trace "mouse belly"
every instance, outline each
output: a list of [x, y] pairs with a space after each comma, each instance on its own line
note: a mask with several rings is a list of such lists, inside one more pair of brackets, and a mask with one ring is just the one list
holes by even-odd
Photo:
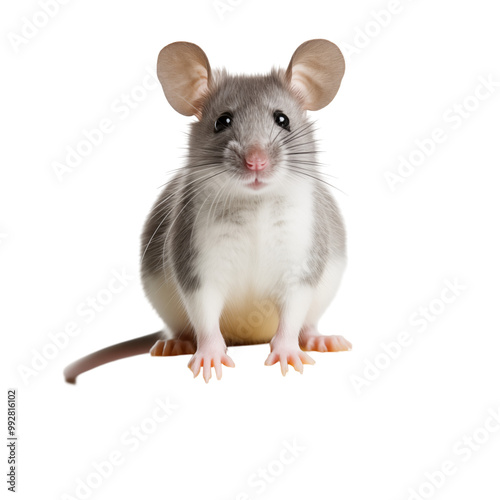
[[[269, 342], [277, 331], [279, 319], [278, 310], [273, 300], [253, 295], [239, 296], [235, 294], [236, 299], [225, 305], [220, 318], [220, 328], [227, 345], [243, 345], [263, 343]], [[169, 337], [177, 337], [181, 335], [192, 334], [192, 326], [185, 308], [176, 282], [172, 279], [167, 279], [163, 276], [143, 276], [143, 283], [146, 294], [151, 303], [169, 329]]]
[[265, 299], [254, 297], [245, 297], [245, 299], [226, 306], [223, 310], [220, 322], [221, 331], [227, 345], [239, 345], [263, 343], [268, 343], [277, 331], [279, 319], [278, 310], [274, 302], [269, 299]]

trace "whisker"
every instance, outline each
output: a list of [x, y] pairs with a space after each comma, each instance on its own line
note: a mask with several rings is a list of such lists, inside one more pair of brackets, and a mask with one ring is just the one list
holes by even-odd
[[317, 153], [325, 153], [325, 151], [317, 150], [314, 150], [310, 151], [306, 151], [288, 152], [284, 153], [287, 155], [302, 155], [306, 154], [313, 155]]
[[[176, 207], [172, 207], [172, 209], [168, 211], [162, 219], [149, 240], [144, 250], [143, 254], [141, 258], [140, 264], [142, 264], [146, 253], [154, 237], [158, 231], [161, 226]], [[164, 205], [179, 192], [178, 191], [173, 193], [169, 196], [156, 205], [153, 210], [150, 215], [157, 214]], [[195, 182], [199, 182], [203, 183], [211, 178], [209, 175], [205, 177], [199, 180], [199, 178], [195, 179], [190, 183], [189, 183], [181, 188], [185, 189], [190, 186]]]
[[316, 124], [316, 121], [312, 121], [314, 122], [309, 122], [304, 125], [293, 132], [287, 136], [281, 141], [280, 141], [282, 145], [285, 145], [302, 137], [305, 135], [313, 133], [316, 129], [309, 130]]
[[289, 163], [301, 165], [308, 165], [322, 167], [326, 167], [326, 164], [323, 163], [315, 160], [297, 159], [292, 158], [292, 159], [287, 160]]
[[290, 163], [294, 163], [289, 161], [288, 164], [291, 168], [295, 168], [299, 169], [299, 168], [304, 171], [316, 175], [330, 177], [334, 179], [338, 179], [338, 177], [323, 171], [323, 170], [314, 169], [310, 169], [306, 167], [301, 167], [299, 166], [303, 164], [301, 162], [297, 162], [296, 164], [290, 165]]
[[296, 174], [298, 176], [303, 175], [309, 177], [325, 184], [337, 190], [343, 194], [346, 195], [346, 193], [337, 187], [322, 179], [303, 170], [296, 167], [290, 167], [289, 172], [292, 173]]
[[303, 137], [311, 134], [315, 132], [318, 129], [313, 129], [305, 131], [304, 132], [300, 134], [293, 137], [289, 138], [289, 140], [282, 141], [282, 145], [286, 145], [293, 141], [297, 141], [297, 140], [302, 138]]
[[272, 141], [271, 140], [270, 146], [272, 146], [275, 142], [278, 137], [285, 129], [281, 128], [278, 128], [278, 129], [277, 133]]
[[201, 185], [195, 186], [194, 192], [190, 193], [191, 199], [188, 201], [186, 201], [187, 194], [183, 192], [183, 197], [181, 201], [185, 202], [183, 206], [175, 218], [171, 223], [167, 233], [164, 238], [163, 248], [162, 252], [163, 260], [163, 274], [165, 279], [167, 279], [165, 261], [165, 257], [166, 253], [165, 251], [168, 240], [169, 242], [169, 237], [170, 233], [176, 222], [179, 217], [186, 208], [188, 206], [189, 202], [195, 199], [195, 196], [192, 196], [192, 194], [198, 192], [203, 188], [204, 188], [203, 184], [205, 184], [210, 180], [217, 176], [227, 172], [227, 170], [223, 170], [216, 173], [207, 178], [203, 179]]
[[[175, 179], [182, 179], [188, 177], [194, 173], [191, 171], [197, 170], [202, 171], [209, 170], [214, 168], [218, 168], [218, 169], [222, 167], [222, 165], [218, 164], [207, 163], [189, 167], [190, 166], [185, 166], [171, 171], [168, 173], [173, 173], [177, 172]], [[174, 178], [171, 178], [165, 183], [159, 186], [158, 189], [159, 189], [167, 185]], [[177, 173], [179, 172], [184, 172], [181, 174]]]
[[312, 140], [306, 142], [302, 142], [298, 144], [293, 144], [287, 147], [288, 150], [292, 150], [311, 144], [319, 144], [320, 142], [320, 141], [316, 139], [312, 139]]

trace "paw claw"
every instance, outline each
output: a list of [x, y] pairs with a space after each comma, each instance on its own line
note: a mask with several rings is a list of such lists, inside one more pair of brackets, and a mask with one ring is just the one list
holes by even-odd
[[197, 351], [193, 356], [187, 366], [192, 370], [195, 378], [200, 372], [202, 366], [203, 368], [203, 377], [206, 383], [208, 383], [212, 376], [212, 366], [219, 381], [222, 376], [222, 365], [229, 367], [234, 367], [235, 365], [233, 361], [224, 351], [221, 354], [218, 349], [207, 349], [205, 350]]
[[204, 358], [203, 369], [203, 377], [206, 383], [208, 383], [211, 377], [211, 369], [212, 363], [208, 363], [207, 361], [209, 360], [205, 359]]
[[291, 364], [295, 370], [296, 371], [302, 374], [303, 374], [303, 364], [299, 357], [298, 356], [294, 358], [293, 357]]
[[288, 360], [286, 356], [285, 355], [281, 355], [280, 358], [280, 362], [281, 372], [283, 376], [287, 376], [286, 375], [288, 371]]
[[225, 354], [222, 356], [221, 363], [228, 367], [235, 367], [235, 364], [233, 360], [226, 354]]
[[304, 352], [300, 350], [298, 346], [275, 345], [271, 345], [271, 352], [266, 360], [264, 364], [267, 366], [273, 365], [279, 361], [282, 375], [285, 376], [288, 371], [288, 365], [292, 366], [294, 370], [302, 374], [304, 369], [304, 364], [315, 364], [314, 360]]
[[149, 351], [152, 356], [172, 356], [188, 354], [194, 354], [195, 350], [194, 344], [191, 340], [171, 339], [166, 340], [158, 340]]
[[276, 357], [275, 353], [271, 352], [265, 361], [265, 363], [263, 363], [267, 366], [270, 366], [276, 363]]
[[163, 346], [165, 341], [159, 340], [155, 342], [155, 344], [151, 347], [150, 352], [150, 354], [153, 356], [161, 356], [163, 352]]
[[352, 344], [342, 336], [324, 336], [315, 332], [304, 335], [306, 336], [300, 339], [300, 347], [305, 351], [332, 352], [348, 351], [352, 349]]
[[214, 368], [216, 376], [217, 379], [220, 380], [222, 376], [222, 363], [215, 363], [214, 366]]
[[199, 358], [195, 358], [195, 356], [193, 356], [188, 364], [188, 366], [192, 371], [195, 379], [198, 375], [199, 375], [201, 366], [201, 361]]

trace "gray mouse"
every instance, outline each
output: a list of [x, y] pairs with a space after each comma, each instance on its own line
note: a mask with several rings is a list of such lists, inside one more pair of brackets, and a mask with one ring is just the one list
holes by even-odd
[[159, 54], [157, 70], [167, 100], [178, 113], [197, 118], [191, 125], [187, 162], [168, 183], [151, 210], [143, 231], [141, 273], [145, 293], [166, 326], [160, 332], [112, 346], [85, 357], [65, 368], [66, 381], [74, 383], [79, 374], [103, 363], [148, 351], [154, 356], [192, 354], [188, 365], [196, 377], [202, 368], [206, 383], [211, 377], [212, 367], [220, 380], [223, 365], [233, 367], [234, 363], [227, 353], [228, 346], [270, 343], [270, 353], [264, 364], [271, 365], [279, 362], [284, 376], [290, 366], [302, 373], [304, 364], [315, 363], [306, 351], [349, 351], [352, 344], [340, 336], [322, 336], [317, 328], [320, 318], [336, 294], [346, 265], [346, 240], [343, 220], [329, 188], [317, 168], [317, 152], [313, 125], [306, 112], [322, 109], [335, 97], [345, 70], [344, 58], [336, 45], [322, 38], [305, 42], [296, 49], [286, 70], [276, 69], [263, 76], [230, 75], [224, 70], [213, 71], [203, 50], [193, 43], [177, 42], [166, 46]]

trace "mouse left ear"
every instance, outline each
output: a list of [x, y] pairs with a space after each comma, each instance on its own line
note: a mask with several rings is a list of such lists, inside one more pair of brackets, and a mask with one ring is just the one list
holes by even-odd
[[329, 104], [335, 96], [339, 88], [345, 69], [345, 61], [339, 48], [330, 41], [322, 39], [315, 39], [306, 42], [299, 46], [294, 53], [285, 74], [286, 79], [301, 100], [304, 108], [313, 111], [318, 110]]
[[203, 50], [197, 45], [187, 42], [175, 42], [164, 47], [158, 55], [157, 73], [167, 100], [176, 111], [186, 116], [196, 115], [200, 119], [203, 99], [207, 91], [211, 76], [211, 71], [209, 61]]

